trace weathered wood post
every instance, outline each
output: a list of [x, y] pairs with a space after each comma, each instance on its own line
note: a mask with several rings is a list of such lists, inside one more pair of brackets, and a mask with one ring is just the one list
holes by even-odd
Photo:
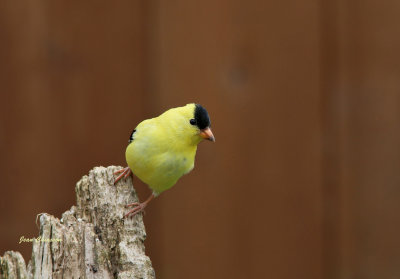
[[113, 278], [156, 278], [149, 258], [145, 254], [144, 241], [146, 237], [145, 229], [141, 213], [132, 218], [123, 218], [126, 204], [138, 201], [131, 179], [123, 180], [114, 186], [114, 172], [121, 167], [111, 166], [107, 168], [97, 166], [92, 170], [77, 183], [76, 190], [77, 204], [63, 214], [61, 220], [45, 213], [38, 215], [40, 227], [39, 236], [33, 243], [32, 257], [27, 267], [23, 258], [19, 252], [8, 251], [0, 260], [0, 278]]

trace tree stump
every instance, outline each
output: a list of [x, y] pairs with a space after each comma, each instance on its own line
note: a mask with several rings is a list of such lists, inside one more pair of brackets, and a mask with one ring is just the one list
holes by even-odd
[[0, 260], [0, 278], [122, 278], [156, 278], [149, 258], [145, 254], [144, 241], [146, 237], [142, 214], [138, 214], [132, 218], [124, 218], [123, 216], [126, 211], [125, 205], [139, 200], [133, 187], [131, 178], [119, 182], [114, 187], [114, 172], [121, 167], [111, 166], [107, 168], [97, 166], [92, 170], [77, 183], [76, 188], [77, 205], [62, 214], [61, 220], [45, 213], [38, 215], [40, 226], [39, 237], [33, 240], [32, 257], [27, 267], [23, 258], [19, 252], [8, 251]]

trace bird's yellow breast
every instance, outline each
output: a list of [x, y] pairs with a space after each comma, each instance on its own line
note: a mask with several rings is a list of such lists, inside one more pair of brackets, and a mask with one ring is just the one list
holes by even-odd
[[[189, 172], [193, 169], [195, 156], [197, 148], [197, 138], [193, 143], [177, 129], [170, 125], [165, 125], [162, 123], [169, 120], [161, 117], [162, 118], [155, 118], [144, 121], [137, 126], [133, 141], [128, 146], [126, 150], [126, 158], [128, 165], [134, 174], [151, 188], [155, 194], [159, 194], [173, 186], [181, 176]], [[175, 118], [173, 123], [177, 122], [176, 126], [180, 124], [175, 115]]]

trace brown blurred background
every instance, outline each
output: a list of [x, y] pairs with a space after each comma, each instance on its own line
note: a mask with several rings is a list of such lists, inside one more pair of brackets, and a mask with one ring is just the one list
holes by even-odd
[[[147, 230], [146, 251], [151, 258], [158, 278], [400, 278], [400, 53], [400, 2], [395, 0], [331, 1], [183, 1], [71, 1], [65, 2], [20, 0], [0, 2], [0, 91], [1, 95], [0, 144], [1, 160], [0, 231], [0, 256], [7, 250], [20, 250], [28, 261], [32, 245], [18, 243], [20, 236], [37, 237], [36, 214], [46, 211], [58, 217], [75, 203], [74, 187], [76, 182], [94, 166], [125, 165], [124, 153], [131, 130], [143, 119], [156, 116], [169, 108], [195, 102], [204, 104], [211, 116], [216, 143], [202, 143], [199, 148], [194, 171], [149, 205], [144, 219]], [[149, 192], [145, 185], [134, 179], [142, 200]]]

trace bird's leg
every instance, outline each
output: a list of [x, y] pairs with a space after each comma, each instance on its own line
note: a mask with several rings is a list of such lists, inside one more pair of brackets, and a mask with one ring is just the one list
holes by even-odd
[[154, 194], [151, 194], [149, 198], [145, 201], [141, 203], [137, 203], [137, 202], [130, 204], [126, 205], [126, 207], [136, 206], [132, 209], [132, 210], [125, 214], [125, 217], [133, 216], [140, 212], [142, 212], [149, 202], [155, 197]]
[[121, 169], [114, 172], [115, 176], [117, 174], [121, 174], [115, 179], [114, 184], [116, 184], [123, 176], [126, 179], [132, 173], [129, 167], [127, 167], [122, 169]]

